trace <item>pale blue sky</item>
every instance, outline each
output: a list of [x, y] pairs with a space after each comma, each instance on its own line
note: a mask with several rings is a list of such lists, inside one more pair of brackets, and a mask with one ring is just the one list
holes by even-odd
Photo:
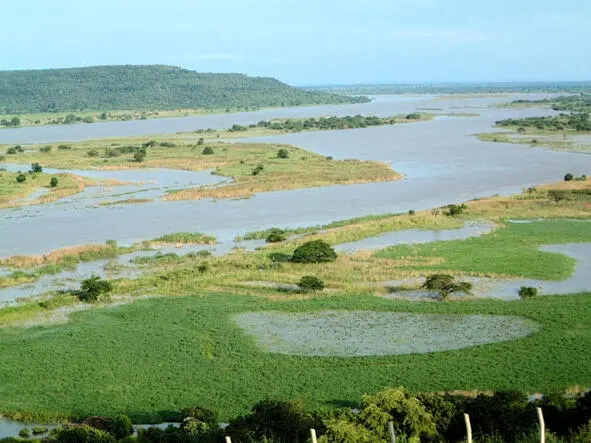
[[591, 0], [227, 0], [14, 0], [0, 6], [0, 69], [30, 69], [112, 64], [171, 64], [205, 72], [240, 72], [252, 75], [273, 76], [294, 85], [315, 84], [461, 81], [591, 80]]

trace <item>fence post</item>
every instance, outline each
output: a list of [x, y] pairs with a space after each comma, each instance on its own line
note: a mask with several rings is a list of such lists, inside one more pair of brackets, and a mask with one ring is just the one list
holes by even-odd
[[469, 415], [468, 414], [464, 414], [465, 423], [466, 427], [467, 435], [467, 441], [468, 443], [472, 443], [472, 432]]
[[389, 420], [388, 425], [388, 429], [390, 437], [390, 443], [396, 443], [396, 438], [394, 430], [393, 422]]
[[225, 443], [231, 443], [231, 438], [228, 436], [226, 436], [225, 439]]
[[539, 421], [540, 429], [540, 441], [541, 443], [545, 443], [545, 423], [543, 415], [542, 410], [539, 406], [537, 409], [537, 413]]
[[311, 435], [312, 443], [317, 443], [317, 440], [316, 433], [315, 429], [310, 429]]

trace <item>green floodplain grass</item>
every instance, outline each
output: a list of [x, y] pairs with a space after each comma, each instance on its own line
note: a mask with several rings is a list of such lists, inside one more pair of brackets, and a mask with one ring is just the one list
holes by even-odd
[[443, 257], [444, 261], [440, 264], [429, 266], [421, 266], [422, 269], [441, 270], [448, 269], [456, 271], [488, 273], [519, 276], [549, 280], [557, 280], [566, 279], [574, 270], [575, 260], [560, 254], [539, 251], [539, 247], [546, 244], [574, 243], [591, 241], [591, 223], [577, 220], [553, 219], [525, 224], [507, 224], [504, 228], [480, 237], [457, 241], [438, 242], [420, 245], [401, 245], [384, 249], [375, 255], [380, 258], [415, 257]]
[[[354, 405], [363, 393], [377, 391], [386, 386], [403, 385], [413, 391], [517, 389], [530, 392], [548, 392], [577, 384], [591, 384], [591, 368], [584, 363], [591, 354], [591, 295], [559, 296], [512, 302], [481, 300], [468, 303], [419, 303], [388, 300], [361, 294], [355, 297], [334, 297], [278, 302], [257, 297], [215, 294], [196, 294], [188, 297], [171, 297], [138, 301], [131, 305], [74, 313], [72, 322], [66, 325], [25, 329], [8, 328], [0, 331], [0, 391], [4, 412], [40, 417], [60, 414], [72, 416], [128, 414], [138, 421], [167, 419], [184, 406], [196, 404], [219, 411], [222, 421], [246, 412], [252, 404], [265, 398], [304, 399], [308, 407]], [[542, 326], [540, 332], [523, 339], [447, 352], [384, 357], [318, 358], [279, 355], [264, 352], [231, 320], [234, 313], [267, 310], [297, 312], [340, 309], [424, 313], [513, 315], [529, 318]]]

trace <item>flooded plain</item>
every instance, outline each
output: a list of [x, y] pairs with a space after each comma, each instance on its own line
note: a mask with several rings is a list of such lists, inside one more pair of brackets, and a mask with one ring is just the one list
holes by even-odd
[[[516, 193], [527, 187], [559, 180], [568, 172], [579, 175], [591, 172], [591, 156], [533, 148], [523, 145], [481, 142], [473, 134], [490, 130], [495, 121], [504, 118], [552, 114], [548, 109], [507, 109], [488, 106], [525, 96], [516, 96], [446, 100], [425, 96], [383, 96], [368, 104], [267, 110], [260, 112], [171, 119], [21, 129], [0, 131], [0, 143], [17, 143], [75, 140], [91, 137], [173, 132], [201, 127], [227, 127], [235, 123], [249, 123], [264, 119], [305, 116], [359, 114], [391, 115], [423, 108], [438, 108], [443, 112], [478, 112], [478, 117], [439, 117], [432, 121], [352, 130], [299, 133], [251, 139], [257, 141], [292, 144], [340, 159], [353, 158], [386, 161], [406, 176], [400, 181], [262, 193], [245, 200], [156, 201], [130, 205], [88, 205], [93, 197], [78, 196], [81, 200], [77, 205], [51, 204], [0, 211], [0, 256], [43, 253], [58, 248], [113, 239], [120, 244], [130, 244], [171, 232], [187, 231], [213, 234], [223, 242], [231, 241], [236, 235], [276, 226], [282, 228], [323, 224], [336, 220], [366, 215], [420, 210], [492, 195]], [[165, 178], [157, 178], [155, 188], [168, 186]], [[170, 175], [181, 177], [184, 172], [174, 171]], [[116, 173], [109, 171], [105, 177], [114, 178]], [[213, 181], [221, 177], [207, 176]]]

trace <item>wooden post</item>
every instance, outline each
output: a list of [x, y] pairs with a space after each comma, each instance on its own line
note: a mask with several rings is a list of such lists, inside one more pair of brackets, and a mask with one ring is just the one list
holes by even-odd
[[539, 419], [540, 433], [540, 441], [541, 443], [545, 443], [545, 423], [543, 415], [542, 410], [539, 406], [537, 409], [538, 419]]
[[315, 429], [310, 429], [311, 435], [312, 443], [317, 443], [317, 440], [316, 433]]
[[388, 425], [388, 429], [390, 437], [390, 443], [396, 443], [396, 438], [394, 430], [393, 422], [389, 420]]
[[467, 434], [467, 441], [468, 443], [472, 443], [472, 432], [469, 415], [468, 414], [464, 414], [466, 428]]
[[227, 443], [231, 443], [231, 438], [228, 436], [225, 437], [225, 442]]

